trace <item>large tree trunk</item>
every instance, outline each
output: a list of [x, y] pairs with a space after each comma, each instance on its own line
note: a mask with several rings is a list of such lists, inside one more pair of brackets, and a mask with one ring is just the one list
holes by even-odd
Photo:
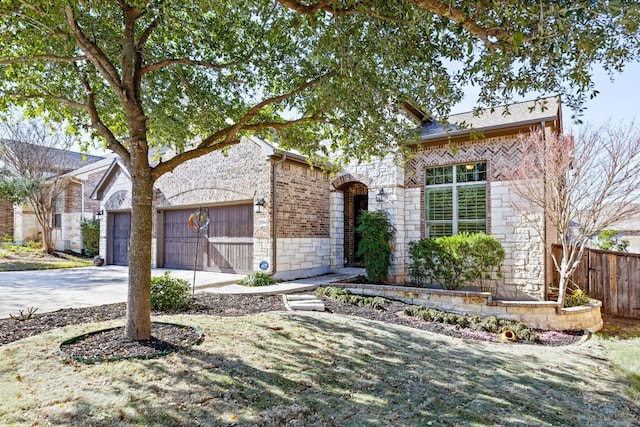
[[136, 340], [147, 340], [151, 338], [150, 299], [152, 222], [153, 214], [152, 202], [153, 196], [153, 184], [145, 150], [132, 150], [131, 173], [132, 188], [130, 245], [129, 252], [129, 277], [127, 307], [127, 314], [125, 330], [126, 336]]

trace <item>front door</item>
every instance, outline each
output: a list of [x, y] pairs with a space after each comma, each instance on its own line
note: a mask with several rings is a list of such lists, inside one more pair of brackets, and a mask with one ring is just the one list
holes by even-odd
[[363, 263], [363, 256], [357, 256], [359, 244], [361, 240], [361, 236], [357, 229], [362, 212], [366, 212], [368, 209], [368, 195], [355, 195], [354, 198], [353, 208], [354, 210], [353, 214], [354, 220], [354, 249], [353, 258], [355, 261], [355, 263]]

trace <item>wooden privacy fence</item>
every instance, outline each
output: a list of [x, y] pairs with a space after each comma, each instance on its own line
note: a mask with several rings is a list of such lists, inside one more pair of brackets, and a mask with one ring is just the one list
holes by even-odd
[[[587, 293], [591, 297], [602, 301], [602, 313], [612, 315], [630, 318], [640, 318], [640, 254], [632, 254], [591, 249], [586, 249], [580, 264], [570, 280]], [[562, 246], [554, 245], [552, 250], [558, 260], [562, 254]], [[559, 275], [554, 268], [553, 277], [555, 283], [559, 282]]]

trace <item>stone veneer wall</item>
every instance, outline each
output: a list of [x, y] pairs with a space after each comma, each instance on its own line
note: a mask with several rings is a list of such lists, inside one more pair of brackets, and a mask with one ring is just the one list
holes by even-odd
[[342, 268], [345, 264], [345, 247], [344, 243], [345, 239], [344, 232], [344, 195], [341, 191], [333, 190], [330, 194], [330, 266], [333, 268]]
[[0, 200], [0, 238], [11, 237], [13, 238], [14, 234], [14, 214], [13, 203], [5, 200]]
[[295, 161], [288, 160], [276, 166], [276, 180], [277, 202], [276, 277], [286, 279], [324, 273], [328, 272], [331, 264], [330, 249], [330, 230], [329, 179], [326, 173], [317, 168], [313, 168]]
[[532, 228], [524, 223], [511, 205], [511, 195], [506, 177], [507, 171], [516, 166], [526, 147], [516, 144], [514, 137], [501, 137], [456, 144], [455, 149], [449, 145], [422, 147], [414, 150], [414, 157], [407, 162], [405, 170], [405, 223], [402, 228], [407, 242], [425, 237], [424, 222], [424, 171], [426, 167], [487, 161], [488, 201], [488, 232], [500, 240], [506, 252], [506, 257], [502, 271], [504, 277], [493, 282], [497, 296], [507, 298], [518, 298], [527, 297], [544, 300], [544, 244]]
[[[388, 213], [392, 224], [396, 230], [392, 243], [394, 250], [392, 258], [392, 265], [389, 272], [389, 280], [396, 283], [404, 283], [405, 279], [406, 248], [407, 242], [405, 234], [405, 221], [409, 218], [405, 213], [404, 169], [394, 162], [392, 155], [369, 163], [361, 164], [352, 164], [347, 167], [348, 172], [334, 179], [333, 186], [337, 190], [344, 189], [345, 207], [344, 205], [345, 216], [344, 231], [345, 251], [353, 250], [353, 246], [349, 246], [348, 237], [353, 235], [352, 222], [349, 212], [353, 213], [353, 208], [347, 205], [347, 199], [353, 200], [348, 187], [348, 182], [360, 182], [366, 186], [368, 197], [368, 211], [384, 210]], [[384, 190], [384, 195], [382, 201], [378, 202], [375, 197], [380, 189]], [[349, 260], [349, 252], [345, 254]]]

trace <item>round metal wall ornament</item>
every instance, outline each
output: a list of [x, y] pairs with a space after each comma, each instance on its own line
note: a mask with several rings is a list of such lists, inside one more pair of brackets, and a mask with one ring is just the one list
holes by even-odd
[[206, 211], [199, 209], [194, 212], [189, 216], [188, 221], [189, 227], [195, 232], [199, 232], [208, 226], [210, 220], [209, 216]]

